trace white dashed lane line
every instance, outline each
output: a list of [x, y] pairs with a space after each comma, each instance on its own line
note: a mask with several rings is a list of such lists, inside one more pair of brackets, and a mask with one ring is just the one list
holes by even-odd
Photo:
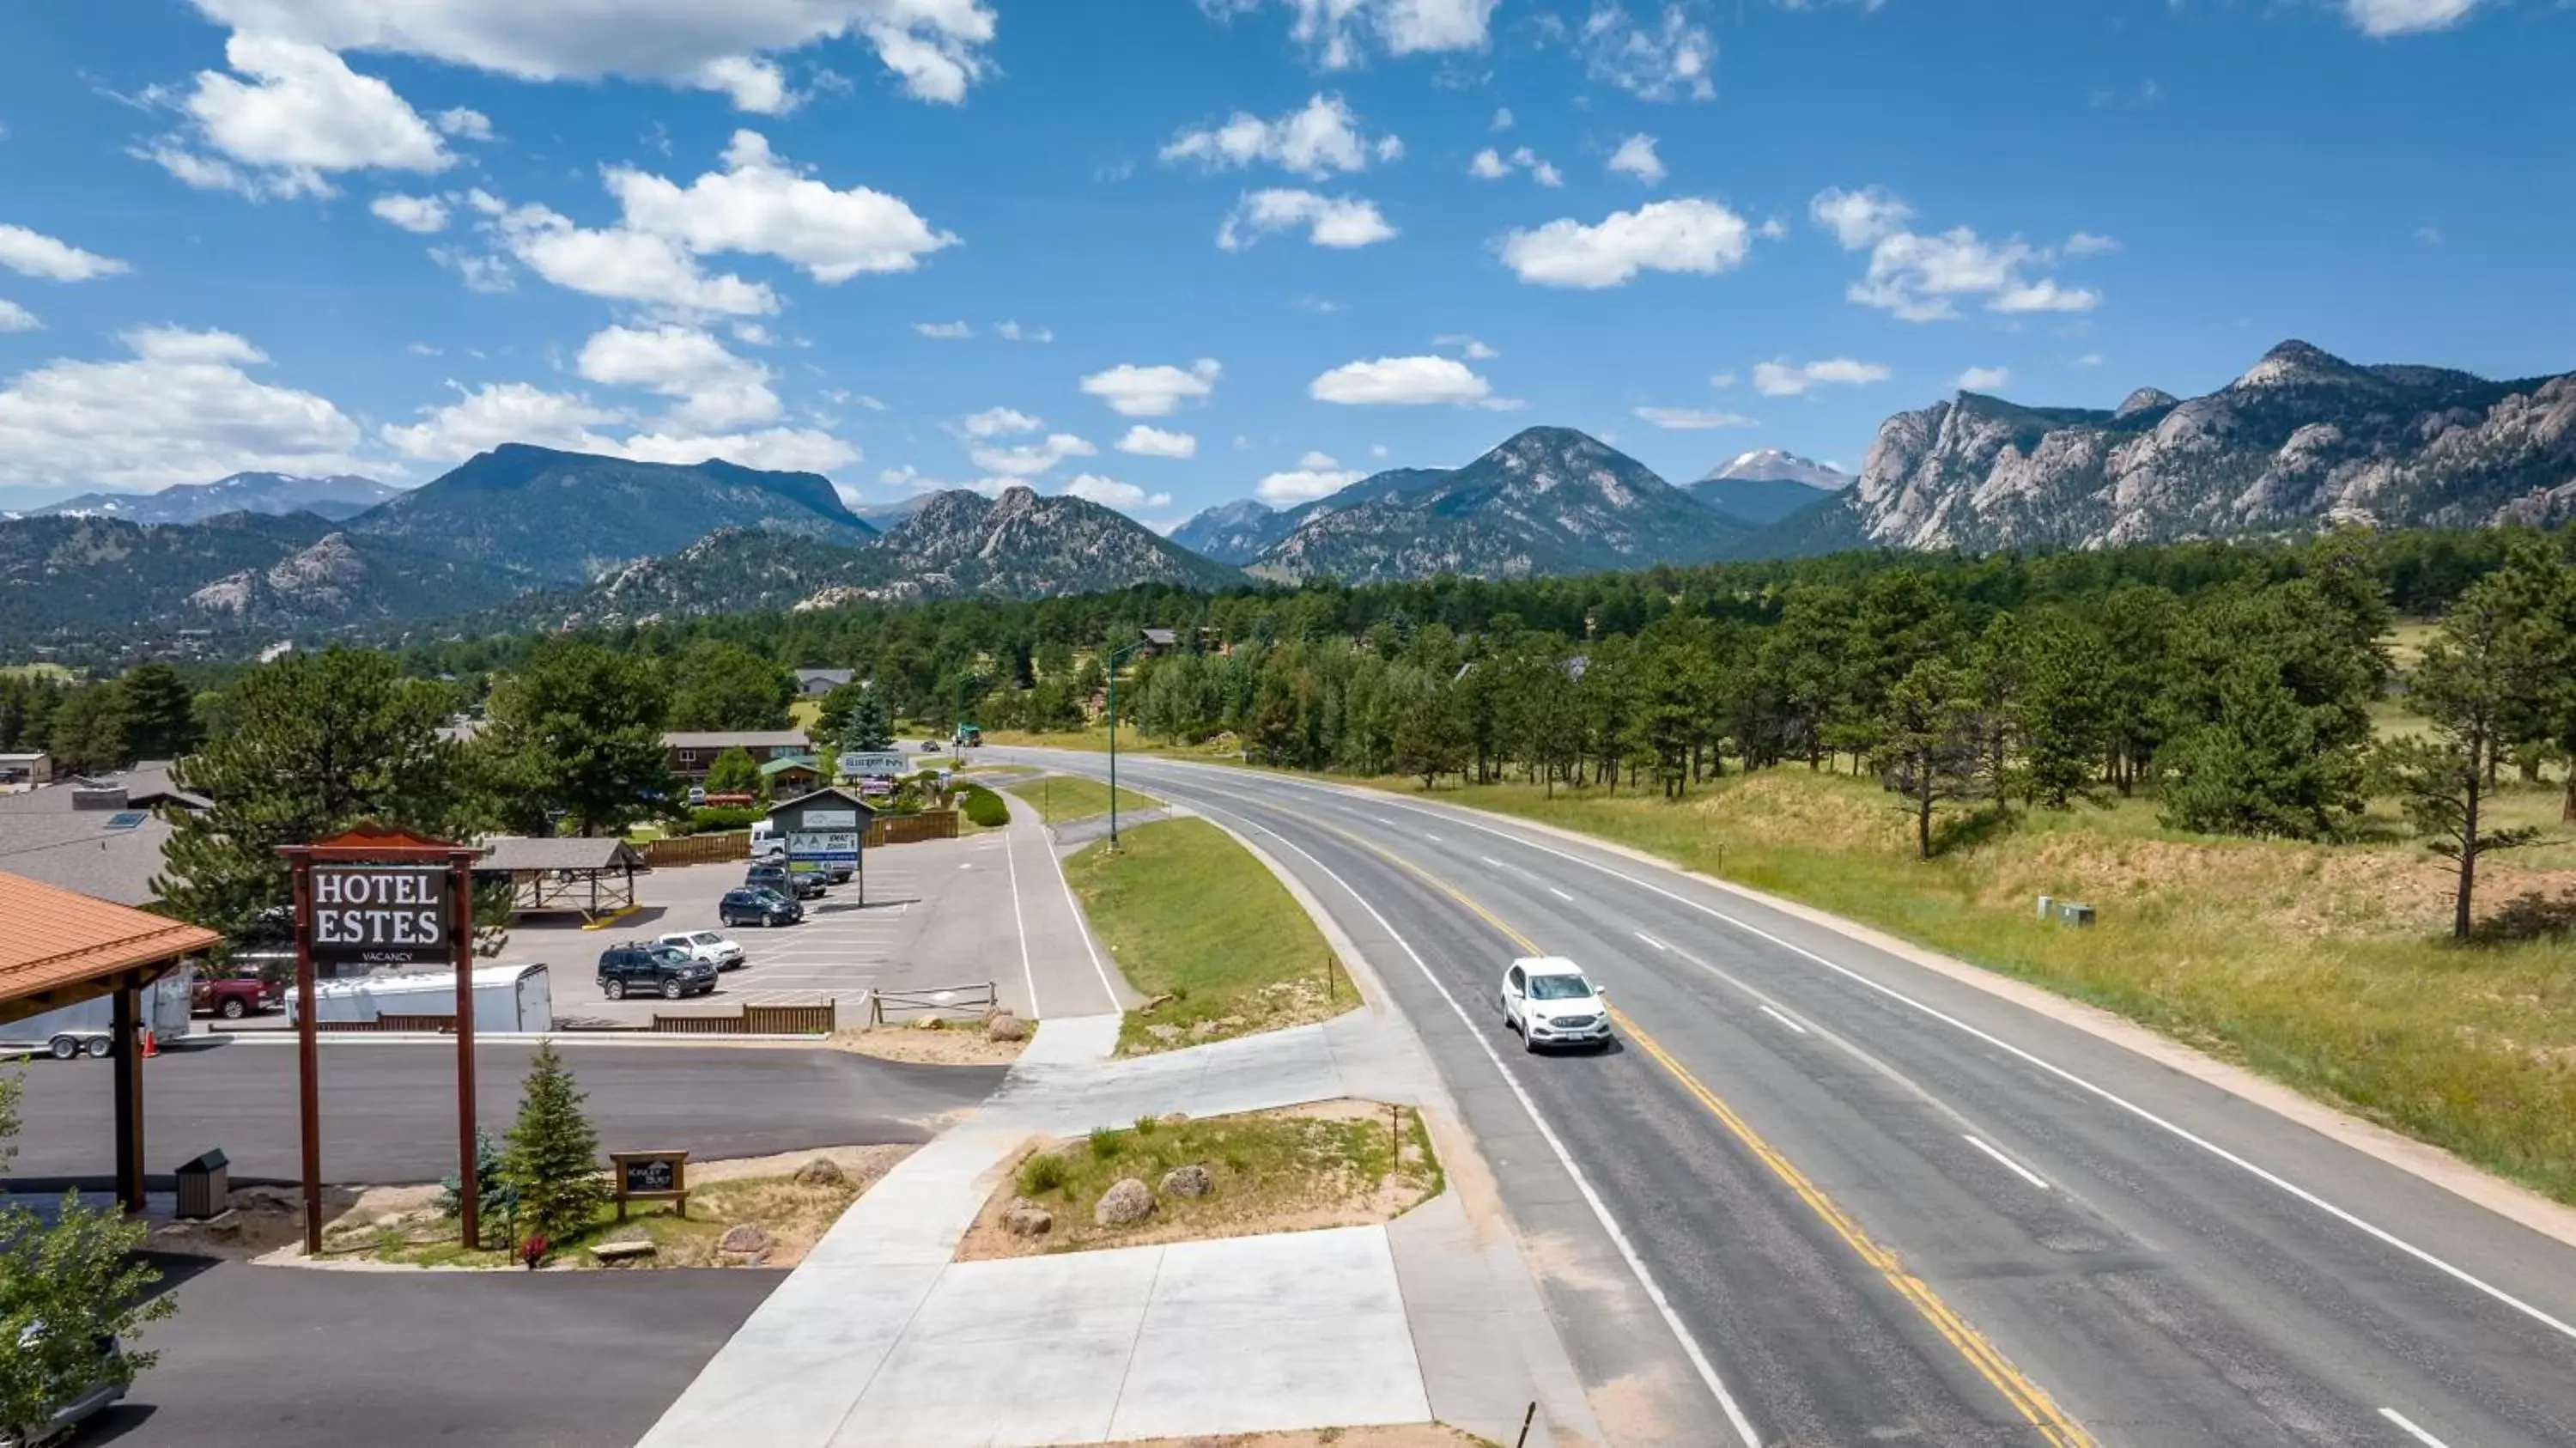
[[2045, 1191], [2051, 1189], [2046, 1181], [1999, 1150], [1976, 1136], [1963, 1134], [1963, 1139], [1974, 1148], [2019, 1176], [2035, 1188]]
[[1757, 1009], [1797, 1034], [1804, 1035], [1809, 1033], [1809, 1028], [1781, 1012], [1767, 1005], [1758, 1005]]
[[2449, 1448], [2444, 1442], [2394, 1409], [2382, 1407], [2379, 1411], [2381, 1416], [2408, 1434], [2417, 1441], [2432, 1448]]

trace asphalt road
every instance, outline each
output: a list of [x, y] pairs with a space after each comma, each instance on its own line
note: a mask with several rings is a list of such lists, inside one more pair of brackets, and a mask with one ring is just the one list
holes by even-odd
[[556, 1448], [625, 1448], [640, 1437], [786, 1273], [762, 1268], [578, 1274], [329, 1272], [162, 1258], [179, 1312], [146, 1329], [136, 1344], [162, 1355], [121, 1404], [91, 1421], [75, 1442], [124, 1448], [344, 1448], [348, 1445], [462, 1444]]
[[[1548, 1272], [1544, 1290], [1595, 1393], [1657, 1384], [1640, 1441], [1722, 1443], [1738, 1418], [1765, 1444], [2569, 1445], [2576, 1428], [2576, 1252], [2311, 1130], [2069, 1026], [1829, 931], [1662, 869], [1473, 812], [1285, 776], [1130, 757], [1120, 779], [1239, 829], [1298, 875], [1369, 957], [1429, 1046], [1496, 1167], [1504, 1202], [1542, 1262], [1585, 1255], [1620, 1271]], [[1595, 1056], [1527, 1058], [1500, 1025], [1493, 998], [1506, 962], [1533, 949], [1577, 958], [1606, 986], [1625, 1025], [1619, 1050]], [[1099, 774], [1098, 756], [1029, 753], [1060, 769]]]
[[[941, 1116], [978, 1104], [1000, 1081], [1003, 1067], [911, 1066], [834, 1050], [785, 1047], [684, 1047], [569, 1043], [558, 1046], [584, 1093], [604, 1150], [685, 1148], [701, 1159], [769, 1155], [814, 1147], [926, 1141]], [[290, 1044], [237, 1040], [162, 1054], [145, 1065], [146, 1162], [156, 1179], [210, 1146], [225, 1150], [234, 1178], [294, 1180], [301, 1176], [295, 1051]], [[453, 1047], [445, 1044], [334, 1042], [322, 1051], [323, 1173], [330, 1182], [377, 1184], [435, 1180], [455, 1167]], [[103, 1062], [29, 1062], [14, 1178], [21, 1186], [112, 1175], [111, 1079]], [[494, 1043], [477, 1047], [477, 1097], [480, 1120], [497, 1138], [514, 1118], [532, 1046]]]

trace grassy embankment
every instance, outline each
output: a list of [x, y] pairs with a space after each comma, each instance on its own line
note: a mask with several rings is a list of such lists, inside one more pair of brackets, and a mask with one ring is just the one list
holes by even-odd
[[1203, 820], [1184, 817], [1122, 831], [1122, 848], [1114, 855], [1101, 840], [1067, 859], [1065, 871], [1096, 933], [1130, 984], [1150, 998], [1169, 997], [1158, 1005], [1127, 1014], [1121, 1032], [1121, 1053], [1137, 1054], [1317, 1021], [1357, 1005], [1359, 999], [1314, 924], [1270, 871], [1224, 832]]
[[[2065, 813], [2016, 811], [2008, 825], [1951, 815], [1952, 848], [1930, 863], [1912, 859], [1908, 820], [1874, 781], [1791, 768], [1731, 778], [1683, 802], [1513, 785], [1440, 789], [1438, 798], [1583, 831], [1858, 921], [2126, 1016], [2576, 1204], [2576, 934], [2455, 947], [2441, 938], [2449, 918], [2449, 865], [2399, 836], [2390, 807], [2374, 807], [2385, 841], [2335, 846], [2215, 839], [2162, 829], [2145, 799]], [[2514, 900], [2556, 902], [2562, 921], [2576, 890], [2576, 847], [2564, 843], [2492, 857], [2482, 873], [2480, 916], [2494, 923]], [[2556, 824], [2558, 785], [2509, 789], [2498, 809], [2509, 820]], [[2085, 931], [2039, 923], [2032, 902], [2041, 892], [2094, 904], [2100, 923]]]
[[[1053, 774], [1011, 781], [1006, 787], [1009, 793], [1029, 806], [1041, 819], [1060, 825], [1107, 815], [1111, 801], [1108, 785], [1084, 777]], [[1163, 801], [1122, 786], [1117, 791], [1117, 803], [1121, 815], [1160, 808]]]

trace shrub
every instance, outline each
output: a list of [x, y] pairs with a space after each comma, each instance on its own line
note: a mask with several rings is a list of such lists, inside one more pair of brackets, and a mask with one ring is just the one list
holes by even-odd
[[1021, 1195], [1033, 1197], [1060, 1189], [1067, 1179], [1066, 1165], [1061, 1158], [1050, 1153], [1042, 1153], [1030, 1157], [1021, 1163], [1015, 1178]]
[[1120, 1153], [1123, 1144], [1119, 1133], [1115, 1129], [1099, 1128], [1090, 1132], [1088, 1140], [1089, 1147], [1094, 1157], [1104, 1160], [1113, 1159]]
[[753, 807], [737, 806], [700, 806], [690, 810], [690, 820], [693, 830], [699, 832], [716, 832], [745, 830], [764, 817], [763, 812]]
[[996, 793], [980, 785], [969, 785], [964, 788], [961, 807], [967, 820], [981, 828], [994, 828], [1007, 825], [1009, 818], [1008, 808]]
[[1152, 1113], [1146, 1113], [1135, 1119], [1134, 1131], [1140, 1136], [1149, 1136], [1159, 1127], [1159, 1121]]

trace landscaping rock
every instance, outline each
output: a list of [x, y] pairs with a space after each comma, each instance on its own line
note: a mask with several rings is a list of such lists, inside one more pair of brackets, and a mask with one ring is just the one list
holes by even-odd
[[1158, 1125], [1165, 1127], [1178, 1127], [1187, 1124], [1190, 1119], [1185, 1113], [1174, 1112], [1165, 1114], [1158, 1119]]
[[1015, 1204], [1002, 1215], [1001, 1224], [1007, 1232], [1019, 1237], [1036, 1237], [1046, 1235], [1052, 1231], [1053, 1219], [1050, 1212], [1023, 1201]]
[[241, 1214], [238, 1210], [228, 1209], [205, 1220], [201, 1224], [203, 1230], [215, 1237], [231, 1240], [238, 1240], [245, 1224]]
[[1215, 1021], [1203, 1019], [1192, 1024], [1187, 1033], [1191, 1040], [1205, 1040], [1215, 1035], [1220, 1028]]
[[988, 1040], [996, 1042], [1014, 1042], [1026, 1039], [1029, 1034], [1027, 1024], [1016, 1015], [1008, 1012], [995, 1014], [986, 1025], [986, 1035]]
[[1204, 1166], [1191, 1164], [1172, 1169], [1161, 1179], [1160, 1188], [1161, 1194], [1192, 1198], [1205, 1196], [1212, 1188], [1212, 1178]]
[[588, 1249], [595, 1261], [605, 1264], [649, 1258], [657, 1252], [654, 1243], [647, 1238], [599, 1242]]
[[756, 1225], [738, 1224], [728, 1229], [719, 1240], [718, 1250], [721, 1255], [755, 1260], [766, 1256], [772, 1244], [768, 1234]]
[[1180, 1039], [1183, 1033], [1180, 1027], [1160, 1023], [1147, 1026], [1147, 1033], [1159, 1042], [1170, 1042]]
[[1152, 1191], [1139, 1178], [1122, 1178], [1110, 1187], [1094, 1208], [1095, 1221], [1101, 1225], [1125, 1225], [1139, 1221], [1155, 1212], [1156, 1204]]
[[831, 1159], [818, 1157], [809, 1161], [799, 1168], [793, 1179], [800, 1186], [814, 1187], [847, 1185], [848, 1177], [843, 1168]]

